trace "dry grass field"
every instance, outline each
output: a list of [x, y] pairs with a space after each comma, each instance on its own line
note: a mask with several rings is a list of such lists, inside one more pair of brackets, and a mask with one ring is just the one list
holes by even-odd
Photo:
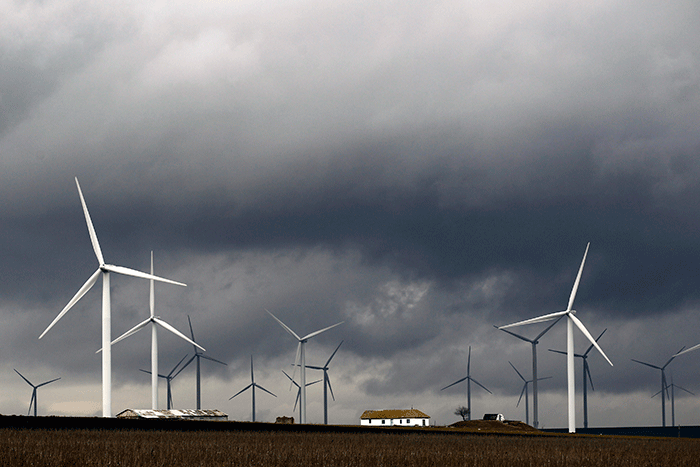
[[328, 433], [232, 431], [222, 432], [208, 432], [101, 430], [56, 430], [0, 429], [0, 464], [10, 466], [72, 466], [79, 465], [102, 466], [263, 466], [267, 467], [288, 466], [392, 466], [419, 467], [432, 466], [449, 467], [456, 466], [505, 467], [520, 466], [615, 467], [697, 466], [700, 458], [700, 440], [690, 439], [597, 437], [588, 436], [519, 436], [431, 433]]

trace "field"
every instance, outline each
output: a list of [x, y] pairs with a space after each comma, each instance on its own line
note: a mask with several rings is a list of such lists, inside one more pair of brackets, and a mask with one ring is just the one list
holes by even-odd
[[547, 436], [429, 432], [345, 433], [289, 431], [182, 431], [34, 429], [2, 428], [0, 432], [0, 465], [19, 466], [161, 466], [292, 466], [439, 466], [443, 467], [460, 466], [501, 467], [524, 466], [603, 466], [607, 467], [622, 466], [697, 466], [700, 458], [700, 440], [665, 438], [632, 438], [571, 435]]

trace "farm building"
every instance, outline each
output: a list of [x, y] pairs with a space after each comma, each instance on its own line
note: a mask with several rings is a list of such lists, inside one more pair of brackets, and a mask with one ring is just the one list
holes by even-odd
[[397, 426], [401, 427], [418, 426], [430, 426], [429, 421], [430, 417], [421, 411], [416, 409], [395, 409], [373, 410], [367, 410], [360, 416], [361, 425], [368, 426]]
[[228, 421], [228, 415], [218, 410], [200, 410], [190, 409], [174, 410], [131, 409], [127, 409], [115, 415], [117, 418], [126, 419], [169, 419], [192, 420], [217, 421]]

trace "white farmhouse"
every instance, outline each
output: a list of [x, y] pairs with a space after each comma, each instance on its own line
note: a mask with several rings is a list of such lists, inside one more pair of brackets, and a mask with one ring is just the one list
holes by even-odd
[[366, 426], [382, 426], [386, 427], [393, 426], [405, 427], [416, 426], [430, 426], [429, 421], [430, 417], [421, 411], [416, 409], [395, 409], [373, 410], [367, 410], [360, 416], [361, 425]]

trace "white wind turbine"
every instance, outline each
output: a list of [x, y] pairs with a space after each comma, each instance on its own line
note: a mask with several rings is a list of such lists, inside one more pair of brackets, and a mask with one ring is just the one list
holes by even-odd
[[[525, 409], [526, 419], [525, 423], [529, 425], [529, 415], [528, 392], [528, 385], [534, 381], [532, 380], [526, 380], [513, 364], [510, 362], [509, 363], [524, 383], [516, 406], [517, 407], [522, 399], [523, 395], [525, 396]], [[551, 377], [543, 377], [545, 378], [540, 378], [540, 380], [551, 379]]]
[[341, 341], [329, 358], [323, 367], [315, 366], [308, 365], [307, 368], [323, 371], [324, 393], [324, 424], [328, 425], [328, 405], [327, 394], [329, 389], [334, 402], [335, 401], [330, 381], [328, 374], [329, 365], [334, 356], [344, 341]]
[[99, 277], [102, 276], [102, 375], [102, 407], [103, 417], [112, 417], [111, 402], [111, 315], [110, 272], [146, 279], [151, 279], [182, 286], [187, 286], [185, 284], [124, 267], [106, 264], [80, 186], [77, 177], [75, 179], [93, 249], [98, 261], [98, 268], [90, 277], [53, 321], [39, 337], [40, 340], [96, 283]]
[[255, 422], [256, 420], [255, 395], [255, 389], [258, 388], [263, 391], [275, 397], [278, 397], [268, 390], [254, 382], [254, 378], [253, 361], [253, 357], [251, 354], [251, 384], [250, 384], [228, 399], [231, 400], [248, 389], [250, 388], [252, 391], [252, 421]]
[[485, 390], [491, 394], [493, 393], [476, 380], [470, 376], [470, 368], [471, 346], [469, 346], [468, 354], [467, 371], [467, 375], [464, 377], [447, 386], [442, 388], [441, 391], [446, 389], [467, 380], [467, 408], [468, 409], [467, 420], [471, 420], [471, 383], [472, 381]]
[[295, 374], [297, 364], [300, 366], [300, 382], [299, 386], [300, 390], [300, 423], [305, 424], [306, 422], [306, 374], [305, 351], [305, 345], [308, 340], [322, 333], [343, 323], [341, 322], [311, 333], [303, 337], [299, 337], [295, 332], [270, 312], [266, 310], [282, 327], [298, 341], [297, 351], [295, 359], [295, 366], [292, 378], [293, 381]]
[[[151, 326], [151, 365], [152, 399], [152, 409], [157, 411], [158, 407], [158, 348], [157, 327], [159, 326], [167, 330], [201, 350], [205, 351], [205, 349], [163, 320], [159, 316], [155, 316], [155, 303], [154, 280], [150, 279], [150, 295], [149, 304], [150, 314], [149, 318], [140, 323], [114, 340], [111, 344], [113, 345], [120, 341], [129, 337], [150, 324]], [[151, 265], [150, 274], [154, 275], [153, 254], [151, 250]]]
[[[301, 388], [299, 384], [283, 370], [282, 371], [291, 382], [291, 385], [293, 385], [297, 387], [297, 394], [295, 400], [295, 402], [292, 413], [295, 409], [296, 410], [297, 405], [299, 404], [300, 410], [300, 419], [301, 417], [301, 406], [299, 403], [301, 395]], [[316, 384], [322, 381], [323, 380], [318, 380], [308, 383], [305, 384], [305, 387], [312, 386], [310, 385]]]
[[37, 396], [37, 388], [44, 386], [61, 379], [60, 377], [51, 380], [37, 385], [32, 384], [28, 379], [21, 374], [18, 370], [14, 369], [15, 372], [33, 388], [33, 389], [27, 416], [31, 413], [32, 405], [34, 406], [34, 417], [38, 416], [37, 415], [37, 407], [38, 403]]
[[539, 381], [537, 370], [537, 344], [539, 343], [539, 339], [550, 330], [553, 326], [557, 324], [562, 317], [559, 317], [542, 331], [534, 338], [530, 339], [506, 329], [500, 329], [502, 331], [531, 344], [532, 352], [532, 369], [533, 405], [533, 425], [535, 428], [539, 428], [538, 408], [538, 379]]
[[575, 390], [574, 367], [574, 338], [573, 333], [574, 325], [578, 328], [603, 356], [612, 367], [613, 364], [593, 338], [581, 321], [575, 315], [576, 311], [572, 309], [577, 290], [579, 285], [583, 269], [590, 244], [588, 243], [575, 281], [573, 287], [566, 310], [553, 313], [503, 326], [498, 327], [499, 330], [522, 325], [538, 323], [552, 320], [563, 316], [567, 316], [567, 380], [568, 402], [568, 431], [574, 434], [576, 425], [575, 422]]

